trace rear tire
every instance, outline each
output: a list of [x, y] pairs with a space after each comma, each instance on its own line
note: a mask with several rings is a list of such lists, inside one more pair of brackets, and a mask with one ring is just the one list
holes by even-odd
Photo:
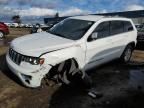
[[132, 55], [133, 49], [132, 45], [127, 45], [127, 46], [124, 51], [120, 59], [121, 59], [122, 62], [127, 63], [130, 61]]

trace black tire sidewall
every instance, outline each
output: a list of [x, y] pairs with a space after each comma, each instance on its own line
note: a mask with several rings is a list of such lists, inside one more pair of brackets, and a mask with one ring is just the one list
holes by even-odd
[[[71, 61], [67, 60], [69, 61], [66, 61], [62, 71], [66, 71], [66, 73], [68, 81], [70, 81], [70, 83], [68, 85], [73, 86], [79, 86], [80, 87], [81, 85], [81, 88], [90, 88], [92, 85], [92, 81], [90, 77], [91, 76], [87, 76], [89, 75], [85, 72], [85, 74], [83, 74], [82, 70], [80, 70], [76, 73], [73, 75], [69, 74], [70, 69], [71, 65], [70, 67], [71, 64], [72, 66]], [[75, 62], [75, 68], [78, 68], [76, 64]], [[63, 84], [66, 85], [68, 84], [66, 84], [62, 81]]]
[[[127, 45], [127, 46], [124, 51], [120, 59], [121, 59], [122, 62], [127, 63], [130, 61], [132, 55], [133, 49], [131, 45]], [[128, 51], [130, 49], [131, 50], [131, 54], [128, 60], [126, 62], [125, 58], [127, 49]]]

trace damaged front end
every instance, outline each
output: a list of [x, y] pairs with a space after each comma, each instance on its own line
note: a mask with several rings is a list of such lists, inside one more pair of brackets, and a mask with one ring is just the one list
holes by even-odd
[[7, 52], [6, 58], [8, 66], [13, 73], [17, 76], [19, 77], [19, 78], [25, 86], [35, 88], [40, 86], [41, 85], [41, 81], [44, 76], [48, 73], [51, 68], [51, 66], [47, 64], [44, 63], [44, 58], [40, 58], [32, 57], [25, 56], [20, 54], [15, 51], [10, 50], [12, 51], [8, 53]]

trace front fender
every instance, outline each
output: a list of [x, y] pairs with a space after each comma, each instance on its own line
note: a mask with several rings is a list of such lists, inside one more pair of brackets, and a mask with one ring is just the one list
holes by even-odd
[[79, 68], [83, 68], [85, 64], [85, 51], [79, 46], [74, 46], [72, 47], [71, 47], [63, 49], [57, 50], [58, 51], [49, 52], [41, 56], [41, 58], [45, 58], [45, 64], [51, 65], [54, 66], [57, 64], [58, 64], [66, 60], [73, 58], [75, 59], [79, 66]]

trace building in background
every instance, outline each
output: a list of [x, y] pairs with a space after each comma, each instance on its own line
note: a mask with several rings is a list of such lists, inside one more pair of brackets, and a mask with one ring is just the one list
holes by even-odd
[[[97, 15], [112, 16], [118, 16], [122, 17], [131, 18], [135, 24], [140, 24], [144, 23], [144, 10], [137, 10], [135, 11], [130, 11], [120, 12], [106, 13], [92, 14], [93, 15]], [[51, 23], [55, 23], [54, 24], [68, 17], [58, 17], [56, 18], [44, 18], [44, 23], [50, 25]]]
[[112, 16], [118, 16], [122, 17], [131, 18], [135, 24], [140, 24], [144, 23], [144, 10], [138, 10], [136, 11], [130, 11], [120, 12], [108, 13], [96, 14], [94, 15], [99, 15]]

